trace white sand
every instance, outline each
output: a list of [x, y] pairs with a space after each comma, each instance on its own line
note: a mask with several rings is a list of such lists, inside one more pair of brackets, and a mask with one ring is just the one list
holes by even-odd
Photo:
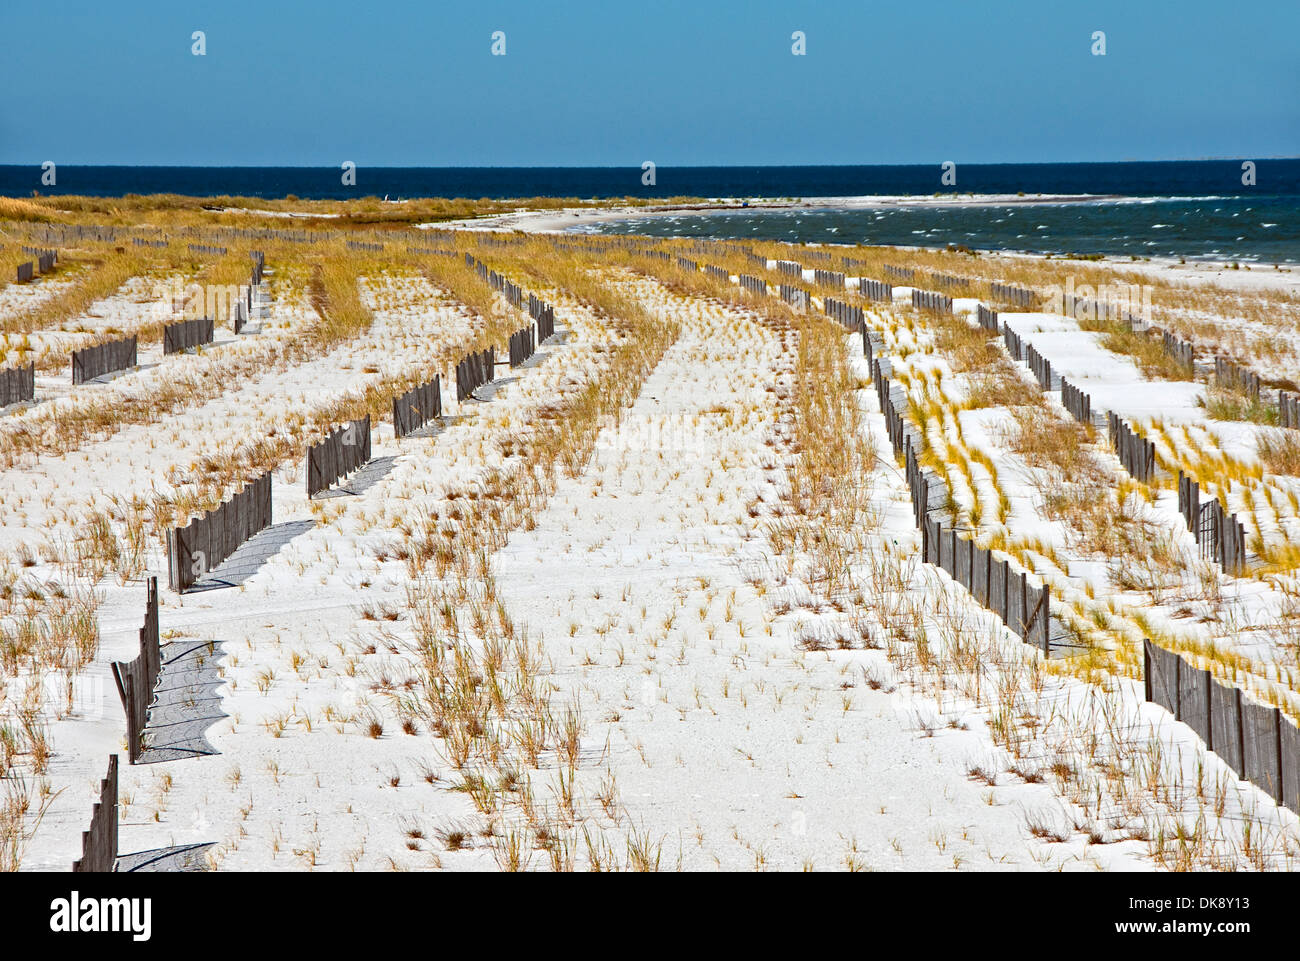
[[[795, 349], [743, 310], [672, 295], [655, 283], [623, 277], [624, 292], [683, 329], [622, 420], [601, 431], [595, 455], [491, 560], [504, 607], [550, 659], [545, 678], [556, 706], [575, 705], [585, 722], [575, 794], [579, 821], [620, 855], [629, 836], [646, 842], [669, 868], [1152, 869], [1147, 843], [1125, 833], [1191, 799], [1181, 792], [1114, 815], [1095, 844], [1085, 798], [1047, 773], [1058, 762], [1103, 778], [1108, 749], [1085, 751], [1090, 733], [1124, 731], [1126, 749], [1157, 747], [1190, 784], [1200, 763], [1225, 794], [1225, 832], [1249, 813], [1270, 831], [1297, 831], [1297, 819], [1233, 776], [1128, 680], [1105, 692], [1070, 678], [1032, 676], [1033, 655], [943, 575], [914, 565], [918, 539], [863, 361], [854, 359], [859, 401], [880, 462], [866, 484], [881, 527], [865, 534], [853, 566], [864, 584], [881, 555], [902, 559], [903, 588], [843, 612], [818, 602], [804, 558], [787, 574], [765, 531], [786, 472], [775, 434]], [[168, 640], [220, 642], [222, 719], [208, 733], [219, 755], [123, 769], [122, 852], [213, 840], [217, 867], [252, 869], [494, 869], [498, 860], [442, 743], [425, 730], [403, 734], [394, 704], [419, 670], [407, 608], [410, 572], [393, 551], [435, 511], [444, 518], [494, 470], [513, 469], [500, 447], [560, 391], [578, 388], [609, 362], [610, 326], [573, 302], [557, 299], [560, 336], [492, 392], [491, 401], [459, 404], [444, 377], [447, 428], [435, 438], [396, 441], [387, 425], [375, 430], [375, 457], [397, 457], [388, 475], [359, 496], [308, 503], [296, 460], [276, 471], [275, 521], [314, 521], [241, 587], [178, 597], [164, 590], [162, 624]], [[187, 412], [173, 427], [128, 428], [101, 443], [0, 476], [0, 521], [11, 544], [101, 498], [185, 489], [197, 457], [293, 422], [308, 410], [393, 369], [420, 365], [473, 332], [467, 314], [420, 278], [365, 278], [362, 289], [377, 318], [371, 331], [320, 359], [260, 376]], [[47, 718], [55, 749], [49, 780], [58, 794], [23, 864], [26, 869], [64, 869], [74, 859], [107, 752], [122, 749], [123, 723], [107, 662], [133, 655], [144, 603], [141, 586], [103, 583], [102, 644], [72, 715]], [[922, 669], [898, 667], [883, 649], [803, 651], [798, 638], [846, 636], [866, 622], [879, 636], [890, 627], [885, 606], [920, 602], [932, 637], [963, 637], [989, 660], [988, 688], [976, 699], [959, 678], [940, 690]], [[1105, 580], [1057, 526], [1042, 522], [1031, 470], [1006, 442], [1004, 412], [966, 411], [960, 421], [966, 441], [989, 452], [1012, 499], [1011, 528], [1057, 547], [1070, 570], [1056, 585], [1072, 599]], [[1150, 409], [1153, 385], [1062, 317], [1007, 315], [1062, 371], [1095, 385], [1096, 397], [1137, 419]], [[1018, 758], [996, 743], [988, 725], [1001, 698], [995, 678], [1019, 677], [1013, 707], [1041, 726]], [[879, 307], [869, 315], [915, 375], [947, 369], [922, 332], [891, 323], [895, 311]], [[266, 337], [286, 336], [307, 314], [299, 292], [277, 285]], [[521, 772], [553, 814], [562, 765], [547, 751], [538, 769]], [[1116, 604], [1173, 623], [1177, 611], [1132, 593]], [[1282, 656], [1265, 638], [1244, 631], [1238, 643], [1253, 656]], [[1188, 385], [1178, 385], [1187, 422], [1206, 427]], [[1175, 530], [1181, 521], [1162, 496], [1148, 514]], [[1248, 616], [1278, 603], [1258, 589], [1241, 604]], [[452, 852], [437, 835], [453, 828], [467, 831], [466, 849]], [[943, 390], [958, 399], [968, 383], [947, 370]], [[1236, 640], [1227, 624], [1196, 627], [1204, 636]], [[1247, 455], [1253, 437], [1242, 431], [1224, 439]], [[120, 380], [123, 391], [160, 372], [142, 371]], [[166, 559], [151, 545], [150, 568], [165, 575]], [[1035, 836], [1046, 823], [1063, 834], [1061, 843]], [[616, 784], [615, 803], [600, 802], [606, 781]], [[382, 737], [366, 736], [371, 717], [383, 723]], [[531, 867], [545, 866], [545, 853], [531, 849]]]

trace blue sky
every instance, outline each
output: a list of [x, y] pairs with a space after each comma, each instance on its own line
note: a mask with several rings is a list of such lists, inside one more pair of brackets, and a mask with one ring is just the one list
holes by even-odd
[[[336, 165], [348, 158], [363, 166], [733, 164], [1004, 162], [1300, 156], [1300, 1], [1144, 0], [987, 0], [824, 0], [812, 3], [559, 0], [555, 3], [422, 0], [288, 2], [135, 0], [127, 4], [82, 0], [7, 1], [0, 43], [0, 163], [258, 165]], [[1090, 55], [1092, 31], [1106, 31], [1107, 56]], [[490, 55], [492, 31], [506, 32], [506, 57]], [[191, 55], [191, 33], [206, 31], [207, 56]], [[806, 56], [791, 55], [793, 31], [806, 33]]]

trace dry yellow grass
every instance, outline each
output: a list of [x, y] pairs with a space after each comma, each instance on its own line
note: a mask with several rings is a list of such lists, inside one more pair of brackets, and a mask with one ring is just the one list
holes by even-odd
[[25, 222], [48, 222], [54, 219], [48, 207], [40, 202], [0, 196], [0, 220], [7, 220]]
[[1274, 474], [1300, 477], [1300, 431], [1284, 429], [1273, 429], [1260, 432], [1257, 443], [1258, 454], [1267, 471]]

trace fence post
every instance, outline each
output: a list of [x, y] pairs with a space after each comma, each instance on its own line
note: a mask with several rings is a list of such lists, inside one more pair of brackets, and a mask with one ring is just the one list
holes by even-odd
[[[138, 760], [142, 745], [143, 726], [140, 721], [141, 709], [140, 701], [141, 693], [138, 689], [134, 672], [129, 669], [121, 674], [121, 682], [123, 686], [127, 721], [129, 763], [133, 764]], [[113, 670], [117, 671], [116, 663]]]

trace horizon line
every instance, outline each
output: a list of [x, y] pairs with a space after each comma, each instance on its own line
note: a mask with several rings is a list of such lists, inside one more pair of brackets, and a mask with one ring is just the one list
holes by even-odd
[[[1244, 161], [1283, 161], [1300, 160], [1300, 154], [1276, 156], [1248, 155], [1181, 158], [1068, 161], [1037, 160], [1028, 161], [952, 161], [963, 166], [1088, 166], [1151, 163], [1203, 163]], [[412, 170], [465, 169], [536, 170], [611, 170], [640, 168], [640, 163], [618, 164], [438, 164], [422, 165], [371, 163], [358, 162], [356, 166], [371, 169]], [[136, 163], [112, 162], [56, 162], [59, 167], [104, 167], [182, 169], [268, 169], [337, 170], [342, 164], [288, 164], [282, 163], [246, 164]], [[656, 169], [714, 169], [767, 167], [775, 169], [791, 168], [923, 167], [943, 164], [948, 161], [914, 161], [899, 163], [754, 163], [675, 164], [655, 163]], [[0, 162], [0, 168], [40, 167], [48, 161]]]

